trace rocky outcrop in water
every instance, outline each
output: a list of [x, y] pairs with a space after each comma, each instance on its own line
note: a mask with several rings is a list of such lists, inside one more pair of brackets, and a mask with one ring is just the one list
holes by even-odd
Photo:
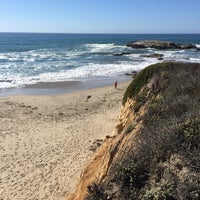
[[127, 44], [128, 47], [137, 48], [147, 48], [164, 49], [193, 49], [191, 48], [197, 49], [197, 47], [195, 45], [191, 44], [179, 44], [172, 42], [165, 41], [153, 40], [143, 40], [141, 41], [131, 42]]
[[132, 76], [133, 79], [137, 74], [137, 71], [134, 70], [130, 72], [126, 72], [125, 75], [130, 76]]
[[112, 54], [115, 56], [119, 56], [128, 55], [132, 54], [129, 52], [124, 52], [120, 53], [118, 53]]
[[163, 54], [153, 53], [154, 54], [150, 54], [140, 55], [140, 57], [154, 58], [158, 58], [160, 60], [161, 58], [162, 60], [164, 55]]

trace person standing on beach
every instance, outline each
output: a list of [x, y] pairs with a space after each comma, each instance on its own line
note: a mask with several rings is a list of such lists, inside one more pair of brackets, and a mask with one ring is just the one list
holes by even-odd
[[115, 85], [116, 90], [117, 88], [118, 83], [116, 79], [114, 86]]

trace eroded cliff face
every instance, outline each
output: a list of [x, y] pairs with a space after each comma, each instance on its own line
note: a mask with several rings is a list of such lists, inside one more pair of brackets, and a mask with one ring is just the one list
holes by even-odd
[[[142, 118], [147, 109], [148, 101], [142, 105], [139, 112], [134, 112], [133, 107], [136, 102], [134, 99], [128, 99], [124, 106], [122, 106], [118, 122], [112, 134], [105, 139], [102, 145], [96, 153], [93, 160], [91, 162], [82, 173], [80, 179], [77, 189], [74, 194], [70, 194], [67, 199], [70, 200], [78, 200], [85, 199], [88, 193], [88, 187], [95, 183], [95, 184], [99, 184], [103, 182], [107, 175], [108, 171], [114, 160], [119, 160], [125, 156], [129, 151], [129, 150], [134, 148], [134, 143], [135, 137], [138, 131], [142, 125]], [[151, 82], [144, 88], [148, 88], [149, 93], [152, 85], [156, 80]], [[135, 126], [132, 129], [131, 126]], [[144, 87], [143, 89], [140, 91], [143, 91]], [[129, 128], [130, 126], [130, 130], [128, 130]]]
[[107, 175], [107, 173], [112, 162], [116, 157], [119, 153], [121, 146], [124, 146], [126, 140], [128, 140], [129, 135], [122, 134], [123, 131], [125, 126], [135, 117], [130, 110], [132, 102], [128, 101], [123, 109], [119, 120], [119, 124], [116, 127], [115, 133], [114, 136], [108, 137], [104, 141], [102, 146], [101, 146], [91, 162], [86, 168], [81, 175], [80, 181], [77, 188], [76, 192], [68, 197], [68, 200], [80, 200], [85, 198], [87, 194], [88, 190], [88, 186], [92, 185], [93, 183], [100, 184]]
[[76, 191], [67, 198], [69, 200], [79, 200], [86, 199], [90, 200], [103, 199], [184, 199], [184, 195], [192, 199], [198, 199], [200, 195], [199, 189], [200, 179], [200, 158], [199, 154], [200, 118], [199, 106], [200, 98], [200, 64], [170, 63], [165, 63], [151, 66], [139, 73], [127, 89], [123, 99], [124, 105], [121, 110], [119, 121], [115, 128], [114, 133], [106, 138], [103, 144], [96, 153], [93, 159], [83, 172]]

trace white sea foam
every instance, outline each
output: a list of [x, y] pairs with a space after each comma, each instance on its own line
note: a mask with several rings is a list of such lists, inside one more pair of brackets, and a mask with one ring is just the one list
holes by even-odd
[[[96, 78], [101, 77], [108, 77], [116, 75], [123, 74], [126, 72], [134, 70], [138, 71], [142, 69], [150, 64], [156, 63], [156, 59], [147, 59], [143, 61], [145, 62], [126, 61], [122, 61], [115, 64], [99, 64], [89, 63], [86, 65], [81, 66], [73, 69], [58, 71], [52, 72], [45, 72], [35, 76], [26, 76], [22, 74], [18, 74], [17, 76], [6, 74], [8, 75], [0, 76], [0, 80], [6, 80], [0, 84], [0, 88], [19, 87], [23, 87], [24, 85], [37, 83], [38, 82], [52, 82], [68, 80], [81, 80], [90, 79], [96, 77]], [[45, 67], [41, 65], [35, 66], [36, 71], [44, 68]], [[54, 66], [59, 68], [59, 64], [58, 66]], [[9, 79], [11, 81], [6, 81]], [[43, 65], [45, 65], [44, 62]]]
[[92, 52], [109, 52], [114, 50], [118, 50], [119, 51], [123, 49], [126, 49], [126, 46], [115, 45], [114, 43], [102, 44], [95, 43], [91, 44], [87, 44], [83, 45], [86, 46], [89, 51]]
[[196, 62], [200, 62], [200, 58], [191, 58], [193, 57], [189, 58], [189, 60]]
[[187, 52], [184, 51], [186, 50], [168, 50], [166, 51], [155, 51], [155, 53], [159, 53], [164, 55], [164, 60], [170, 60], [183, 61], [187, 61], [189, 58]]
[[74, 58], [76, 58], [84, 54], [85, 53], [87, 52], [85, 51], [80, 52], [76, 51], [69, 51], [65, 52], [65, 57], [69, 59]]
[[196, 47], [200, 49], [200, 44], [196, 44]]
[[0, 54], [0, 60], [3, 59], [1, 60], [6, 59], [7, 59], [7, 56], [4, 54]]
[[101, 43], [103, 44], [99, 43], [92, 43], [90, 44], [85, 44], [84, 46], [91, 48], [100, 49], [109, 49], [114, 47], [114, 43], [109, 43], [105, 44]]

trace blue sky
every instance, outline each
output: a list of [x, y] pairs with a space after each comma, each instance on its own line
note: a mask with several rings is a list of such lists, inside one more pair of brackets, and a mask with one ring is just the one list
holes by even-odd
[[42, 32], [65, 33], [200, 33], [200, 0], [0, 0], [0, 32]]

